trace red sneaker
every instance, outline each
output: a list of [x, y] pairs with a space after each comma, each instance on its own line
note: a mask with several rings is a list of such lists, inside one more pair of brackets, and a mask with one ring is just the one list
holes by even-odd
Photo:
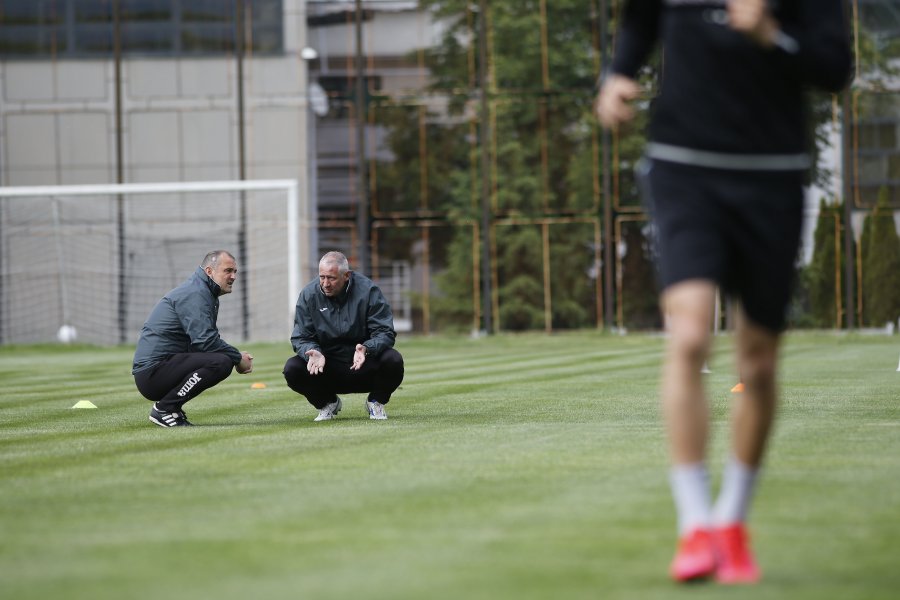
[[761, 574], [750, 547], [748, 534], [743, 524], [738, 523], [729, 526], [715, 529], [713, 533], [718, 560], [718, 566], [716, 570], [716, 579], [719, 583], [728, 584], [747, 584], [759, 582]]
[[704, 529], [695, 529], [679, 539], [678, 547], [670, 567], [670, 574], [673, 579], [680, 582], [685, 582], [705, 578], [713, 574], [716, 568], [716, 559], [711, 531]]

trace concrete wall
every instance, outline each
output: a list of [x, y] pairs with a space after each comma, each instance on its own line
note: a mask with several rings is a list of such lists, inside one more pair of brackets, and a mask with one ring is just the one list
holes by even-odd
[[[0, 186], [117, 183], [117, 143], [121, 142], [123, 183], [182, 181], [237, 180], [241, 176], [239, 123], [238, 64], [234, 55], [205, 58], [123, 58], [120, 78], [117, 82], [113, 58], [62, 60], [0, 60]], [[307, 64], [299, 55], [306, 42], [306, 0], [283, 0], [285, 53], [281, 56], [246, 56], [243, 65], [244, 111], [244, 166], [246, 179], [294, 179], [305, 183], [309, 172], [308, 151]], [[135, 204], [128, 218], [136, 220], [130, 229], [151, 230], [193, 229], [191, 223], [204, 224], [209, 215], [188, 197], [175, 195]], [[301, 282], [313, 277], [318, 257], [312, 247], [315, 214], [306, 185], [300, 184], [299, 204], [304, 238], [300, 240]], [[78, 259], [92, 263], [97, 270], [114, 272], [118, 264], [118, 245], [106, 219], [97, 219], [94, 229], [103, 229], [106, 242], [92, 254]], [[12, 223], [7, 217], [2, 243], [3, 270], [16, 269], [9, 262], [30, 254], [28, 229], [20, 229], [13, 236]], [[101, 311], [114, 313], [117, 294], [96, 291]], [[59, 278], [46, 277], [40, 297], [60, 296]], [[271, 253], [270, 249], [251, 247], [260, 236], [249, 236], [248, 255]], [[116, 130], [116, 86], [121, 96], [121, 133]], [[12, 296], [7, 297], [1, 317], [13, 323], [17, 315], [9, 314]], [[197, 264], [203, 253], [194, 249], [188, 263]], [[278, 202], [278, 219], [283, 223], [286, 208]], [[222, 213], [234, 212], [230, 202], [222, 201]], [[12, 294], [9, 284], [3, 286], [0, 293]], [[84, 225], [91, 227], [90, 217], [85, 212]], [[286, 294], [281, 293], [277, 303], [284, 305]], [[77, 204], [67, 204], [68, 210], [80, 210]]]

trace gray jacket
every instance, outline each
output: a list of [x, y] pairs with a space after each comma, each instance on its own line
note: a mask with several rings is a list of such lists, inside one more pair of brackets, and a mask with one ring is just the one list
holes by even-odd
[[351, 363], [356, 344], [361, 343], [366, 346], [368, 355], [377, 356], [394, 345], [395, 333], [391, 309], [380, 289], [368, 277], [353, 272], [344, 290], [334, 298], [328, 298], [321, 289], [317, 279], [309, 283], [300, 293], [295, 310], [295, 323], [291, 339], [293, 349], [302, 359], [307, 360], [305, 353], [312, 349], [319, 350], [326, 358]]
[[226, 353], [236, 365], [241, 362], [241, 352], [221, 339], [216, 324], [219, 306], [220, 287], [199, 266], [196, 271], [183, 283], [168, 293], [156, 304], [142, 328], [135, 352], [132, 374], [151, 368], [159, 362], [175, 354], [195, 352], [214, 353]]

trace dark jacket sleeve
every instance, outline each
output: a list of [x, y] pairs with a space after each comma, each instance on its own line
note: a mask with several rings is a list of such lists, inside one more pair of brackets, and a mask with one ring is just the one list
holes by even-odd
[[373, 285], [368, 291], [367, 328], [369, 339], [362, 343], [367, 349], [367, 353], [376, 356], [380, 355], [384, 351], [394, 346], [395, 338], [395, 333], [391, 308], [380, 289]]
[[215, 352], [228, 354], [234, 364], [240, 363], [242, 357], [240, 351], [223, 340], [220, 335], [216, 325], [214, 298], [211, 302], [198, 294], [190, 294], [173, 301], [175, 311], [186, 335], [189, 337], [192, 351], [197, 352]]
[[304, 289], [298, 297], [297, 303], [295, 309], [295, 319], [294, 326], [291, 337], [291, 344], [296, 354], [303, 359], [307, 361], [306, 352], [312, 349], [322, 351], [317, 340], [315, 325], [307, 309], [308, 301], [305, 296], [306, 292]]
[[842, 0], [804, 0], [800, 1], [799, 23], [782, 23], [782, 30], [788, 43], [776, 50], [785, 54], [784, 60], [787, 67], [798, 80], [830, 92], [840, 91], [849, 81], [852, 71], [852, 59], [849, 37], [849, 27]]
[[618, 31], [614, 54], [610, 70], [613, 73], [635, 79], [638, 72], [657, 43], [659, 32], [659, 23], [662, 9], [661, 0], [629, 0], [625, 6], [622, 16], [622, 23]]

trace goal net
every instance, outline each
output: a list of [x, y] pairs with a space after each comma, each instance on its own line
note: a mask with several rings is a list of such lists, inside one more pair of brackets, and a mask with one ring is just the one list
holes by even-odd
[[24, 187], [0, 187], [0, 345], [63, 341], [105, 345], [136, 342], [141, 326], [157, 300], [193, 273], [207, 252], [223, 248], [237, 257], [239, 274], [232, 294], [221, 298], [218, 325], [223, 338], [230, 342], [289, 340], [296, 297], [308, 274], [309, 248], [313, 224], [301, 216], [296, 180], [256, 180], [208, 182]]

